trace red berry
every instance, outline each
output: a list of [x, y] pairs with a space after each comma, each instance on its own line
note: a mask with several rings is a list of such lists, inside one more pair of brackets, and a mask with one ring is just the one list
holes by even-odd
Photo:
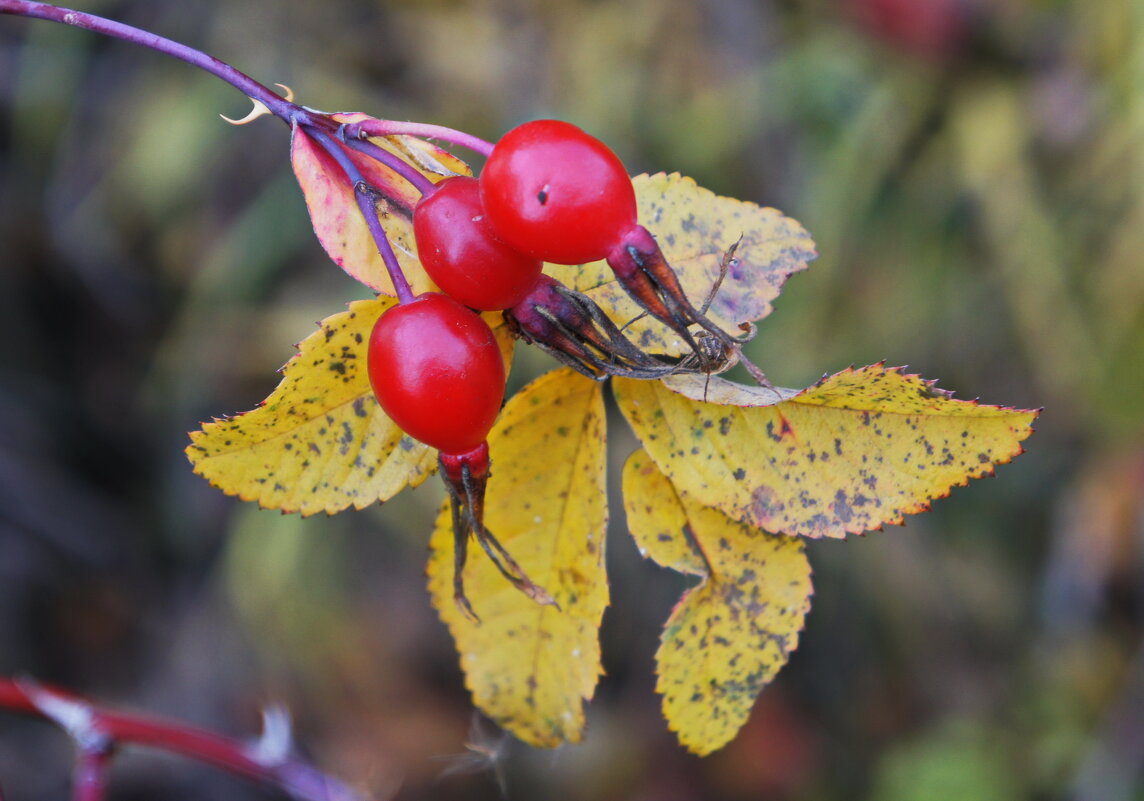
[[395, 306], [383, 313], [373, 328], [368, 349], [368, 371], [373, 389], [384, 411], [407, 434], [443, 452], [457, 454], [468, 452], [483, 443], [498, 413], [504, 392], [505, 374], [503, 360], [492, 330], [479, 316], [451, 298], [439, 293], [424, 293], [409, 303]]
[[578, 264], [602, 259], [637, 219], [635, 193], [622, 161], [602, 142], [569, 123], [553, 120], [541, 120], [523, 124], [508, 132], [495, 146], [479, 178], [482, 203], [498, 236], [514, 248], [546, 261], [562, 264]]
[[507, 245], [496, 237], [481, 205], [478, 181], [471, 177], [457, 176], [442, 181], [416, 205], [413, 222], [419, 257], [426, 272], [444, 292], [469, 307], [487, 311], [507, 309], [517, 304], [532, 288], [540, 274], [543, 264], [541, 260], [527, 255]]

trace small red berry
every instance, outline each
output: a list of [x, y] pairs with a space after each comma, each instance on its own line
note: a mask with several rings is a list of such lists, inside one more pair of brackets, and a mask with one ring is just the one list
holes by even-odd
[[561, 264], [578, 264], [602, 259], [637, 220], [636, 200], [631, 181], [620, 159], [602, 142], [572, 124], [554, 120], [539, 120], [520, 125], [504, 135], [495, 146], [479, 178], [482, 203], [498, 236], [514, 248], [546, 261]]
[[458, 175], [444, 180], [418, 203], [414, 211], [413, 223], [419, 258], [425, 270], [441, 290], [468, 307], [485, 311], [502, 310], [516, 305], [532, 289], [544, 266], [540, 259], [526, 255], [497, 238], [480, 202], [478, 179]]
[[381, 315], [371, 332], [367, 360], [371, 385], [385, 413], [409, 435], [445, 453], [459, 454], [469, 452], [484, 441], [499, 411], [505, 384], [504, 364], [495, 336], [487, 324], [476, 314], [448, 296], [438, 293], [424, 293], [409, 303], [393, 306]]

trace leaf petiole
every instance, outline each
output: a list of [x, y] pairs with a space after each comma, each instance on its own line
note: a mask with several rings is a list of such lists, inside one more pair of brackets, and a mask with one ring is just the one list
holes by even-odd
[[492, 152], [494, 144], [468, 133], [443, 126], [431, 124], [378, 119], [372, 118], [344, 125], [344, 137], [348, 140], [380, 136], [409, 135], [425, 139], [436, 139], [466, 148], [487, 158]]

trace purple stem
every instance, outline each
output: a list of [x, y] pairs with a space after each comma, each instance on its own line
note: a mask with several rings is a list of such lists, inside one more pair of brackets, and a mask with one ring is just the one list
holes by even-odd
[[356, 139], [346, 139], [346, 144], [353, 149], [358, 151], [381, 163], [398, 174], [420, 191], [423, 196], [435, 190], [435, 183], [414, 167], [396, 155], [373, 143], [366, 140]]
[[409, 135], [426, 139], [436, 139], [464, 147], [486, 157], [490, 156], [494, 147], [492, 143], [465, 132], [438, 125], [390, 120], [369, 119], [345, 125], [344, 135], [347, 140], [376, 136]]
[[312, 128], [305, 128], [304, 133], [312, 137], [339, 165], [353, 186], [357, 203], [382, 258], [400, 304], [408, 303], [414, 300], [414, 295], [394, 252], [378, 216], [375, 195], [370, 191], [370, 186], [344, 150], [330, 136], [319, 130]]
[[153, 33], [91, 14], [29, 0], [0, 0], [0, 13], [53, 21], [121, 39], [182, 60], [215, 76], [235, 87], [249, 97], [263, 104], [275, 115], [289, 124], [314, 125], [317, 117], [302, 107], [286, 100], [269, 88], [224, 62], [195, 49]]

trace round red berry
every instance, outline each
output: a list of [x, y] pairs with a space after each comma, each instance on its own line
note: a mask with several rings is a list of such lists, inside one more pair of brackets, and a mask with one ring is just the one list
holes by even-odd
[[504, 392], [505, 372], [502, 356], [493, 332], [477, 314], [442, 293], [424, 293], [409, 303], [393, 306], [381, 315], [372, 331], [368, 348], [368, 372], [373, 390], [386, 414], [407, 434], [445, 453], [465, 453], [483, 443], [498, 413]]
[[631, 181], [621, 161], [607, 145], [570, 123], [553, 120], [541, 120], [523, 124], [508, 132], [495, 146], [479, 178], [483, 206], [498, 236], [514, 248], [546, 261], [562, 264], [578, 264], [602, 259], [636, 221], [637, 215], [635, 196]]
[[444, 180], [418, 203], [414, 211], [413, 224], [419, 257], [424, 268], [439, 288], [466, 306], [484, 311], [503, 310], [516, 305], [533, 287], [543, 267], [542, 260], [527, 255], [506, 244], [496, 237], [481, 205], [478, 179], [457, 175]]

